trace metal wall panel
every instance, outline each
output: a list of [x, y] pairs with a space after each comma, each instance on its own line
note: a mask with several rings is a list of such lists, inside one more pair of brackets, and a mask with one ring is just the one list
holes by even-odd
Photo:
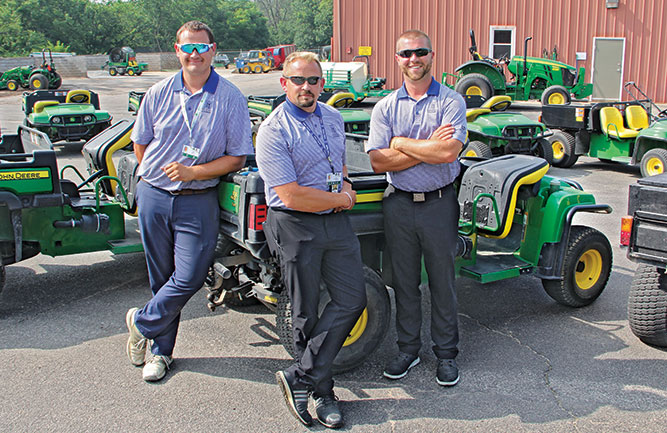
[[540, 56], [543, 48], [551, 49], [555, 44], [558, 48], [559, 60], [574, 66], [576, 52], [587, 52], [586, 80], [591, 81], [593, 37], [622, 37], [626, 39], [626, 51], [623, 81], [636, 81], [656, 101], [667, 104], [667, 0], [620, 0], [618, 9], [607, 9], [604, 0], [334, 0], [334, 46], [332, 52], [334, 61], [350, 61], [358, 52], [358, 46], [371, 46], [373, 51], [371, 58], [371, 72], [374, 76], [387, 77], [387, 87], [395, 88], [401, 85], [402, 80], [394, 58], [394, 46], [396, 39], [403, 31], [413, 28], [421, 29], [431, 36], [436, 56], [434, 61], [433, 74], [439, 81], [443, 72], [453, 72], [457, 66], [470, 59], [468, 29], [475, 29], [478, 48], [482, 54], [488, 54], [490, 26], [515, 26], [516, 40], [515, 44], [516, 54], [523, 55], [523, 39], [532, 35], [528, 50], [530, 56]]

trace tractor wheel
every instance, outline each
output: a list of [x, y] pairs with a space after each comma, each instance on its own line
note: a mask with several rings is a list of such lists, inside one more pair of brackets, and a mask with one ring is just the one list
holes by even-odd
[[463, 157], [474, 157], [488, 159], [492, 157], [492, 153], [491, 149], [487, 144], [480, 141], [472, 141], [462, 150], [461, 155]]
[[[332, 367], [335, 374], [350, 370], [361, 364], [366, 358], [374, 352], [384, 339], [389, 325], [391, 310], [388, 292], [381, 279], [373, 270], [364, 265], [364, 271], [367, 301], [367, 307], [363, 312], [342, 347], [335, 359]], [[276, 323], [281, 343], [291, 356], [295, 356], [294, 347], [291, 314], [291, 303], [286, 290], [281, 293], [278, 301]], [[330, 298], [326, 289], [322, 284], [320, 295], [319, 311], [320, 313]]]
[[635, 272], [630, 290], [628, 302], [628, 317], [630, 328], [635, 335], [642, 341], [647, 344], [660, 347], [667, 347], [667, 275], [664, 270], [660, 270], [654, 266], [644, 264], [640, 264]]
[[40, 73], [36, 73], [30, 77], [29, 81], [31, 90], [38, 90], [43, 89], [45, 90], [49, 88], [49, 83], [47, 77]]
[[567, 89], [562, 86], [558, 85], [554, 85], [545, 89], [541, 97], [541, 101], [542, 105], [569, 105], [571, 102], [571, 98], [570, 94]]
[[250, 68], [247, 64], [240, 69], [240, 72], [246, 74], [251, 72], [250, 69]]
[[19, 83], [15, 80], [9, 80], [7, 83], [7, 89], [11, 91], [15, 91], [18, 90], [19, 86]]
[[548, 139], [551, 145], [553, 154], [553, 165], [557, 167], [568, 168], [575, 164], [579, 156], [575, 154], [575, 138], [569, 133], [558, 130], [554, 130], [554, 134]]
[[109, 74], [110, 76], [114, 76], [118, 75], [118, 73], [117, 69], [116, 69], [112, 67], [112, 68], [109, 69]]
[[59, 74], [55, 73], [56, 77], [55, 81], [54, 81], [53, 85], [50, 86], [51, 89], [59, 89], [62, 84], [62, 78]]
[[135, 74], [138, 76], [141, 76], [143, 72], [144, 71], [139, 71]]
[[252, 72], [255, 73], [262, 73], [262, 67], [261, 65], [257, 65], [253, 68]]
[[134, 76], [135, 74], [135, 70], [133, 68], [129, 68], [127, 71], [127, 75], [130, 76]]
[[612, 263], [612, 250], [608, 239], [600, 232], [593, 228], [581, 226], [572, 226], [560, 274], [561, 280], [541, 280], [548, 295], [562, 305], [573, 307], [582, 307], [590, 304], [599, 296], [605, 287], [611, 271]]
[[664, 173], [667, 168], [667, 149], [658, 148], [654, 148], [645, 153], [640, 162], [640, 169], [642, 177], [646, 177]]
[[542, 138], [538, 140], [535, 150], [532, 152], [536, 156], [545, 159], [549, 164], [553, 164], [554, 159], [552, 145], [547, 139]]
[[455, 89], [458, 93], [464, 96], [469, 95], [479, 95], [486, 99], [488, 99], [494, 95], [494, 89], [490, 81], [486, 76], [476, 73], [466, 75], [459, 80], [456, 84]]
[[354, 96], [352, 93], [342, 92], [336, 92], [327, 100], [326, 104], [338, 108], [349, 108], [354, 102]]

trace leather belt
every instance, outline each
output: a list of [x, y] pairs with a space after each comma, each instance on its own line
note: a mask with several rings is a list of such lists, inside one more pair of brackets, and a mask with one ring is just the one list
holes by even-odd
[[204, 194], [214, 190], [217, 189], [217, 185], [216, 187], [212, 187], [201, 189], [184, 189], [173, 191], [167, 191], [172, 195], [176, 196], [187, 195], [191, 195]]
[[396, 192], [405, 195], [409, 195], [412, 199], [413, 202], [424, 202], [429, 200], [438, 199], [442, 197], [445, 192], [448, 188], [452, 187], [452, 184], [449, 184], [443, 187], [432, 191], [424, 192], [419, 192], [405, 191], [392, 186]]

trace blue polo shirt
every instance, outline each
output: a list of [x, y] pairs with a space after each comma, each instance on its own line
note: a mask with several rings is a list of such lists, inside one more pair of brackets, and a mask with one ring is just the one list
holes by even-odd
[[328, 144], [332, 163], [335, 172], [342, 172], [345, 161], [345, 141], [344, 126], [341, 114], [334, 108], [319, 102], [313, 113], [305, 112], [287, 99], [280, 105], [261, 123], [256, 139], [256, 159], [260, 174], [265, 184], [266, 201], [269, 207], [288, 209], [275, 192], [274, 187], [294, 182], [302, 186], [315, 188], [325, 191], [329, 191], [326, 181], [327, 174], [332, 172], [331, 168], [322, 145]]
[[[428, 139], [434, 130], [443, 125], [452, 124], [455, 128], [453, 138], [465, 143], [467, 125], [465, 116], [466, 112], [465, 102], [461, 95], [436, 81], [433, 77], [426, 94], [417, 100], [410, 97], [404, 85], [377, 103], [372, 112], [369, 138], [365, 145], [366, 152], [376, 149], [388, 148], [392, 138], [397, 136], [418, 139]], [[435, 190], [452, 183], [460, 172], [460, 163], [456, 161], [451, 163], [435, 164], [421, 163], [407, 169], [387, 174], [389, 182], [398, 189], [415, 192], [426, 192]]]
[[[234, 85], [211, 69], [209, 78], [201, 90], [192, 95], [184, 86], [181, 72], [157, 83], [147, 91], [139, 109], [131, 137], [132, 141], [138, 144], [147, 145], [143, 159], [139, 169], [139, 175], [146, 181], [156, 187], [171, 191], [183, 189], [203, 189], [217, 185], [219, 178], [186, 182], [174, 182], [160, 169], [174, 160], [188, 166], [207, 163], [226, 155], [239, 156], [253, 154], [251, 127], [246, 99]], [[197, 160], [183, 155], [183, 147], [190, 143], [190, 132], [185, 122], [181, 108], [181, 93], [184, 97], [186, 112], [192, 127], [192, 145], [200, 150]], [[205, 93], [207, 96], [198, 119], [193, 126], [192, 121]]]

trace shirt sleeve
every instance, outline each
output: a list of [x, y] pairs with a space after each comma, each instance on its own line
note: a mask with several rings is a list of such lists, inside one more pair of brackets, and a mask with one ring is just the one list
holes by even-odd
[[131, 135], [132, 142], [142, 145], [147, 145], [151, 143], [154, 137], [154, 119], [152, 111], [152, 103], [154, 99], [154, 92], [152, 87], [145, 94], [139, 107]]
[[230, 101], [227, 113], [227, 125], [226, 132], [227, 136], [226, 153], [228, 155], [236, 156], [249, 155], [254, 153], [249, 112], [246, 100], [240, 92], [235, 92]]
[[447, 99], [441, 125], [451, 124], [455, 129], [455, 131], [452, 138], [459, 140], [462, 144], [466, 142], [467, 130], [466, 111], [466, 107], [464, 99], [460, 94], [453, 92], [454, 93], [453, 97]]
[[390, 142], [393, 137], [393, 132], [390, 120], [388, 114], [388, 107], [382, 102], [386, 100], [380, 100], [373, 109], [371, 116], [369, 139], [365, 142], [365, 150], [367, 153], [376, 149], [389, 148]]
[[283, 185], [297, 181], [297, 176], [288, 146], [288, 142], [279, 125], [270, 124], [265, 121], [260, 126], [256, 139], [256, 160], [260, 175], [267, 186], [272, 187]]

